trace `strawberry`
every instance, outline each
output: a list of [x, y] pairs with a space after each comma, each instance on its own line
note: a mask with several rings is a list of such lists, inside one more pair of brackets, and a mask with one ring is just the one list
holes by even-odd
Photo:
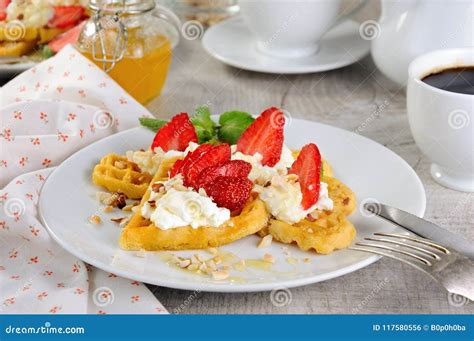
[[275, 107], [271, 107], [263, 112], [242, 134], [237, 143], [237, 151], [241, 152], [247, 155], [255, 155], [257, 152], [263, 156], [262, 164], [272, 167], [280, 160], [284, 136], [284, 125], [285, 119], [281, 110]]
[[201, 188], [205, 184], [212, 181], [219, 176], [242, 177], [246, 178], [249, 174], [252, 168], [251, 164], [245, 161], [241, 160], [231, 160], [219, 165], [209, 167], [205, 169], [199, 174], [199, 178], [198, 183]]
[[154, 138], [151, 148], [153, 150], [158, 147], [161, 147], [165, 152], [172, 150], [184, 151], [190, 142], [198, 142], [196, 131], [189, 118], [187, 113], [181, 113], [176, 115], [167, 123], [163, 127], [159, 129]]
[[228, 209], [231, 211], [238, 211], [243, 208], [250, 196], [253, 185], [252, 181], [244, 177], [239, 177], [219, 176], [211, 182], [208, 182], [204, 187], [207, 194], [219, 207], [223, 207]]
[[63, 29], [72, 27], [78, 24], [85, 16], [85, 8], [81, 6], [74, 6], [54, 6], [54, 15], [52, 19], [48, 22], [48, 26], [54, 28], [58, 28]]
[[0, 0], [0, 21], [4, 21], [7, 17], [7, 15], [6, 10], [11, 1], [12, 0]]
[[186, 157], [182, 160], [178, 160], [173, 166], [172, 170], [170, 172], [170, 177], [173, 177], [182, 172], [183, 169], [186, 169], [204, 153], [208, 151], [208, 150], [212, 148], [212, 145], [208, 144], [202, 144], [198, 146], [198, 147], [195, 151], [188, 153]]
[[176, 160], [176, 161], [173, 166], [171, 170], [170, 169], [169, 177], [172, 178], [177, 175], [177, 174], [181, 172], [182, 167], [183, 163], [183, 160]]
[[205, 169], [213, 166], [220, 165], [230, 160], [231, 152], [229, 144], [222, 144], [220, 145], [212, 146], [205, 151], [200, 153], [201, 154], [197, 156], [194, 154], [199, 148], [194, 151], [190, 156], [191, 161], [186, 162], [187, 156], [185, 159], [182, 168], [182, 172], [184, 179], [184, 185], [188, 187], [192, 187], [198, 190], [197, 182], [199, 178], [200, 173]]
[[303, 197], [301, 203], [304, 210], [308, 209], [315, 204], [319, 200], [321, 168], [321, 156], [318, 148], [315, 144], [311, 143], [303, 147], [298, 157], [294, 162], [288, 173], [298, 175], [301, 190]]
[[198, 178], [197, 185], [199, 188], [204, 187], [204, 185], [215, 180], [218, 176], [222, 176], [241, 177], [247, 178], [252, 168], [251, 164], [245, 161], [241, 160], [232, 160], [220, 165], [206, 168], [200, 173]]
[[55, 53], [59, 52], [62, 48], [68, 44], [75, 44], [78, 40], [86, 21], [83, 21], [78, 25], [63, 33], [57, 36], [48, 43], [48, 47]]

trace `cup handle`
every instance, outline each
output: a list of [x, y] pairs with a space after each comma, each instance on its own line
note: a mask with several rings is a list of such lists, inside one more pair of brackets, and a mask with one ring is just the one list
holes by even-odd
[[348, 13], [338, 18], [335, 23], [330, 26], [330, 27], [326, 32], [326, 33], [333, 28], [357, 13], [367, 5], [368, 1], [369, 0], [363, 0], [363, 1]]
[[174, 26], [177, 31], [177, 38], [176, 42], [176, 46], [179, 42], [181, 31], [182, 24], [181, 21], [178, 17], [173, 11], [166, 7], [158, 4], [157, 3], [153, 12], [153, 15], [166, 21], [170, 23]]

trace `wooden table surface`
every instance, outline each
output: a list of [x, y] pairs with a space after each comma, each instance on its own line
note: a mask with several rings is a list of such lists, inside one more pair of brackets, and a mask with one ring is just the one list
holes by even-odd
[[[296, 118], [302, 118], [328, 124], [359, 133], [382, 144], [399, 155], [410, 164], [422, 180], [427, 196], [426, 218], [452, 231], [474, 240], [474, 195], [450, 190], [435, 183], [429, 175], [429, 162], [416, 146], [410, 132], [407, 119], [405, 90], [387, 80], [375, 67], [370, 56], [351, 66], [329, 72], [305, 75], [286, 75], [254, 73], [229, 67], [210, 57], [202, 48], [199, 41], [183, 41], [176, 50], [170, 74], [161, 97], [147, 105], [156, 116], [168, 118], [181, 111], [191, 111], [199, 105], [208, 104], [215, 114], [232, 109], [240, 109], [256, 113], [269, 106], [275, 105], [287, 110]], [[450, 305], [446, 291], [423, 274], [402, 263], [388, 259], [383, 259], [357, 272], [324, 282], [293, 289], [291, 303], [282, 307], [272, 305], [269, 292], [224, 294], [184, 291], [158, 287], [151, 287], [156, 296], [170, 312], [181, 313], [225, 314], [242, 313], [408, 313], [474, 313], [474, 303], [458, 307]]]

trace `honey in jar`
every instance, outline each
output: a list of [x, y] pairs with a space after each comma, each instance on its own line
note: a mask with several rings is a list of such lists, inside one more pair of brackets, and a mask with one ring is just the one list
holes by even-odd
[[79, 39], [77, 47], [88, 58], [105, 71], [132, 96], [143, 105], [159, 95], [166, 79], [171, 60], [172, 50], [179, 40], [179, 21], [173, 13], [161, 6], [157, 6], [153, 0], [91, 0], [89, 6], [92, 12], [91, 18], [84, 28]]

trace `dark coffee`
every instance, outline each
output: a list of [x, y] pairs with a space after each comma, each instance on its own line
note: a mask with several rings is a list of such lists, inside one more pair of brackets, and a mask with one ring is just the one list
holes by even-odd
[[474, 66], [468, 66], [464, 67], [457, 67], [445, 69], [437, 72], [434, 72], [422, 78], [423, 82], [432, 86], [436, 88], [456, 93], [474, 95]]

